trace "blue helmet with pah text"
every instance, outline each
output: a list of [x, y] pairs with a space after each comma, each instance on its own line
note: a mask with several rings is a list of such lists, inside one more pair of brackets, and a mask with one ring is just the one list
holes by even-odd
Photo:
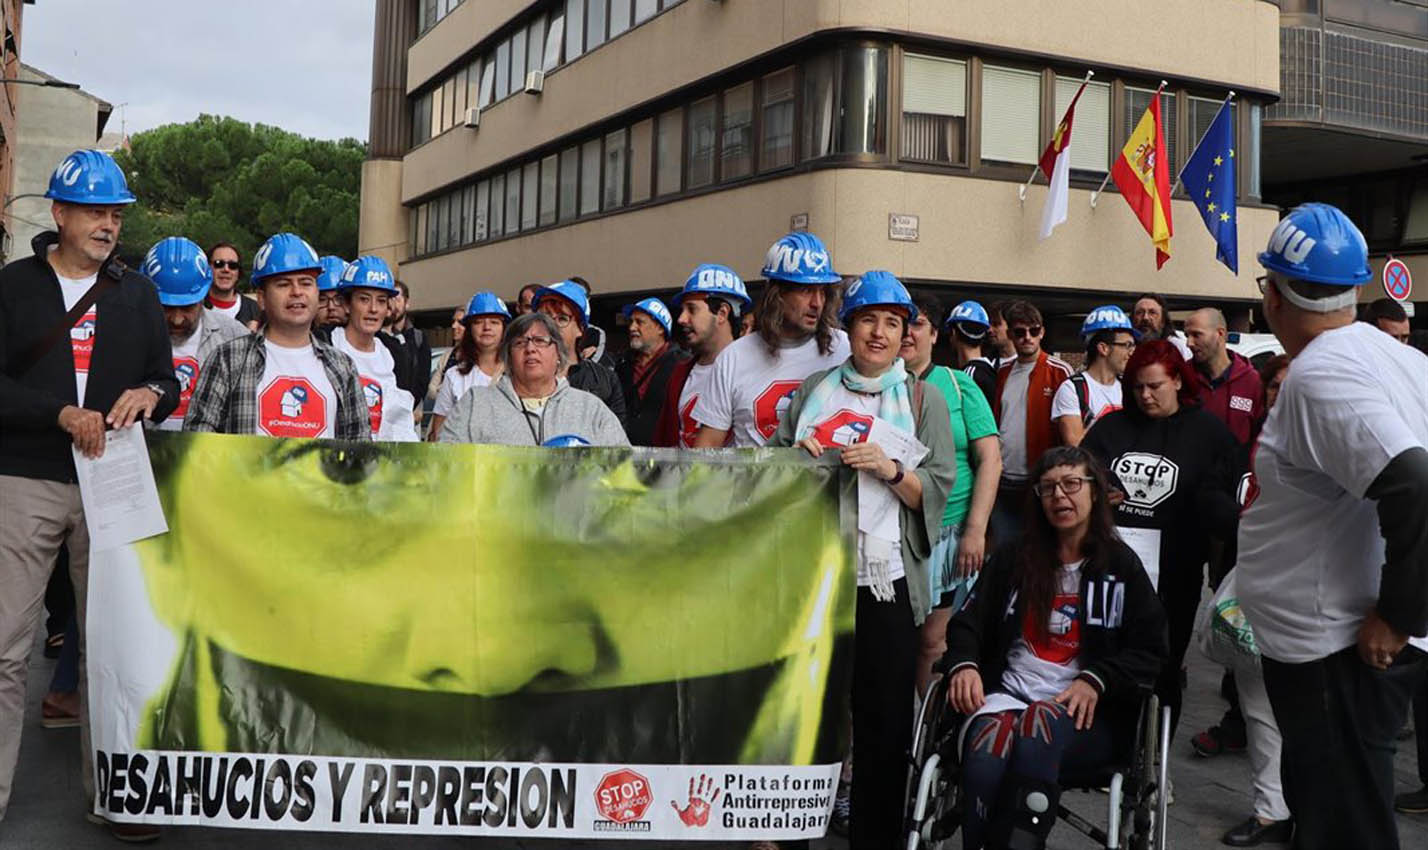
[[767, 280], [775, 280], [795, 284], [837, 284], [842, 279], [833, 269], [830, 256], [825, 246], [817, 236], [804, 231], [794, 231], [780, 238], [768, 250], [761, 274]]
[[573, 280], [566, 280], [559, 283], [539, 288], [535, 293], [532, 299], [532, 308], [537, 310], [542, 299], [550, 297], [560, 297], [571, 303], [575, 307], [581, 323], [582, 328], [587, 327], [590, 320], [590, 309], [587, 295], [583, 286]]
[[627, 306], [623, 309], [623, 313], [628, 319], [636, 309], [647, 314], [663, 329], [667, 337], [671, 332], [673, 323], [671, 314], [667, 306], [657, 298], [649, 297]]
[[562, 434], [548, 438], [540, 444], [543, 447], [556, 448], [566, 448], [587, 447], [592, 446], [590, 442], [581, 436], [574, 434]]
[[142, 266], [143, 272], [156, 286], [160, 303], [164, 306], [177, 307], [198, 304], [206, 297], [212, 282], [212, 271], [206, 256], [199, 246], [187, 238], [172, 235], [153, 245], [147, 254]]
[[129, 189], [123, 171], [109, 154], [96, 150], [76, 150], [61, 162], [51, 175], [45, 197], [59, 202], [86, 205], [127, 205], [135, 202], [136, 198]]
[[1129, 318], [1121, 308], [1115, 305], [1106, 305], [1096, 308], [1087, 314], [1081, 329], [1082, 340], [1088, 341], [1092, 336], [1101, 331], [1125, 330], [1131, 333], [1135, 339], [1140, 339], [1140, 333], [1135, 330]]
[[255, 254], [251, 280], [255, 287], [260, 286], [263, 280], [272, 276], [303, 271], [310, 271], [316, 276], [324, 270], [322, 264], [313, 248], [303, 238], [291, 233], [280, 233], [268, 238]]
[[334, 255], [327, 255], [320, 258], [322, 270], [317, 279], [318, 288], [320, 292], [334, 291], [338, 288], [341, 277], [347, 265], [346, 261]]
[[752, 306], [752, 300], [742, 279], [729, 266], [707, 263], [696, 267], [686, 282], [682, 291], [675, 299], [678, 305], [686, 296], [697, 294], [721, 298], [733, 305], [735, 316]]
[[904, 308], [908, 312], [907, 321], [910, 325], [918, 317], [918, 311], [904, 285], [890, 272], [880, 270], [868, 271], [848, 286], [839, 314], [840, 322], [846, 323], [847, 319], [859, 309], [876, 306]]
[[474, 294], [467, 303], [464, 313], [466, 319], [483, 316], [498, 316], [508, 321], [512, 318], [505, 302], [493, 293], [488, 291], [482, 291]]
[[338, 286], [339, 292], [359, 288], [373, 289], [391, 293], [396, 292], [395, 278], [386, 262], [378, 256], [366, 255], [357, 258], [345, 268]]

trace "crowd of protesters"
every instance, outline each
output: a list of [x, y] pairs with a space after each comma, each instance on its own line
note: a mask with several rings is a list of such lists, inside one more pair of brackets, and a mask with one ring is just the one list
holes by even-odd
[[[33, 256], [0, 270], [0, 561], [0, 819], [6, 810], [17, 757], [31, 639], [42, 606], [48, 610], [46, 655], [60, 656], [42, 722], [83, 729], [85, 792], [93, 798], [83, 686], [88, 539], [69, 446], [92, 458], [104, 452], [105, 431], [143, 421], [151, 427], [287, 438], [692, 449], [797, 446], [813, 457], [834, 450], [858, 477], [857, 590], [851, 733], [857, 749], [835, 807], [834, 825], [861, 848], [898, 844], [913, 698], [945, 669], [953, 707], [967, 714], [965, 847], [1040, 846], [1051, 823], [1023, 824], [1016, 796], [1035, 788], [1054, 795], [1060, 761], [1102, 757], [1138, 686], [1153, 687], [1178, 723], [1186, 658], [1202, 597], [1234, 572], [1263, 660], [1224, 675], [1225, 718], [1190, 742], [1201, 757], [1250, 750], [1254, 814], [1223, 835], [1232, 847], [1295, 840], [1299, 847], [1395, 846], [1390, 753], [1413, 699], [1423, 788], [1398, 795], [1399, 811], [1428, 812], [1428, 584], [1428, 358], [1409, 347], [1409, 318], [1394, 301], [1373, 301], [1355, 323], [1358, 288], [1369, 276], [1363, 236], [1337, 209], [1312, 203], [1291, 212], [1261, 256], [1265, 316], [1286, 350], [1257, 368], [1229, 347], [1226, 317], [1213, 307], [1190, 312], [1180, 332], [1160, 295], [1091, 310], [1081, 328], [1082, 370], [1044, 350], [1047, 321], [1027, 299], [944, 306], [881, 270], [846, 278], [816, 235], [790, 232], [767, 249], [758, 299], [728, 265], [700, 264], [670, 302], [649, 296], [626, 307], [628, 346], [616, 357], [591, 317], [591, 283], [579, 277], [522, 287], [512, 309], [492, 291], [477, 291], [451, 318], [454, 346], [433, 366], [431, 342], [410, 320], [407, 288], [380, 257], [321, 257], [297, 234], [272, 235], [247, 263], [233, 243], [202, 247], [177, 235], [155, 244], [136, 271], [116, 259], [124, 209], [134, 199], [118, 166], [102, 152], [78, 151], [61, 164], [50, 187], [56, 229], [36, 237]], [[1129, 589], [1116, 623], [1086, 621], [1087, 587], [1109, 582]], [[118, 838], [151, 840], [153, 827], [109, 823]], [[246, 269], [255, 298], [237, 291]]]

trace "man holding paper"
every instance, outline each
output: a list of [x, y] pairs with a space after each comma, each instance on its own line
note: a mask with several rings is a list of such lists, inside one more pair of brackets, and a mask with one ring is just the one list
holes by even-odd
[[[81, 634], [80, 681], [84, 682], [83, 627], [85, 619], [89, 540], [71, 447], [92, 458], [103, 454], [106, 428], [125, 428], [140, 420], [162, 421], [180, 399], [164, 317], [152, 284], [113, 258], [126, 206], [135, 200], [118, 165], [102, 151], [80, 150], [67, 157], [52, 174], [48, 192], [58, 232], [43, 232], [33, 241], [34, 255], [0, 269], [0, 712], [0, 820], [8, 804], [21, 736], [28, 658], [46, 584], [61, 544], [67, 542]], [[82, 745], [86, 766], [89, 761], [89, 727], [81, 684]], [[88, 798], [93, 801], [92, 771], [86, 768], [82, 779]]]

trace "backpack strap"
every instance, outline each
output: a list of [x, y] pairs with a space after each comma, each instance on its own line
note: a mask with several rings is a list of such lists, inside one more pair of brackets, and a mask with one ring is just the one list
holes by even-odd
[[1077, 373], [1069, 378], [1075, 388], [1079, 404], [1082, 422], [1084, 426], [1089, 426], [1094, 417], [1090, 409], [1089, 388], [1086, 377], [1084, 373]]

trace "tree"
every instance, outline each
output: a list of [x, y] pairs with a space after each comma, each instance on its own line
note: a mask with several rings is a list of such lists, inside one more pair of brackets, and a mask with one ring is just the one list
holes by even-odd
[[136, 262], [157, 240], [174, 235], [187, 236], [205, 249], [220, 240], [236, 244], [247, 269], [252, 256], [267, 237], [284, 230], [302, 235], [321, 255], [334, 254], [350, 260], [356, 254], [361, 164], [366, 156], [365, 144], [354, 139], [331, 141], [307, 138], [265, 124], [252, 125], [227, 117], [202, 115], [193, 122], [161, 126], [132, 136], [129, 149], [115, 154], [138, 201], [127, 212], [123, 231], [124, 255]]

